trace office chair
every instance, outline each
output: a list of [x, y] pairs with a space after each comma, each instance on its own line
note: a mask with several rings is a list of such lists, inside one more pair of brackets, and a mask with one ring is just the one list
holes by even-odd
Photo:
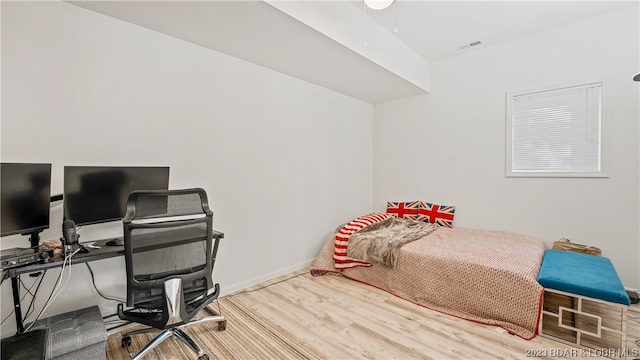
[[209, 322], [218, 322], [218, 330], [226, 329], [226, 319], [217, 313], [197, 320], [191, 320], [197, 313], [218, 297], [220, 291], [219, 284], [213, 284], [212, 273], [219, 242], [224, 235], [212, 229], [212, 213], [208, 206], [206, 192], [202, 189], [184, 189], [180, 190], [134, 191], [128, 197], [126, 213], [123, 219], [127, 288], [126, 311], [122, 303], [118, 304], [118, 315], [120, 319], [143, 324], [150, 327], [125, 333], [122, 339], [122, 347], [130, 347], [132, 335], [152, 331], [163, 331], [131, 358], [139, 359], [166, 339], [174, 336], [183, 342], [198, 355], [199, 360], [210, 359], [182, 328], [187, 326]]

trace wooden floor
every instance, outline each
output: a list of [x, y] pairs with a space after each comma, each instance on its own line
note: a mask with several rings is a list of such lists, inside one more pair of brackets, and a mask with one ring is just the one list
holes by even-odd
[[[294, 334], [296, 343], [328, 359], [506, 359], [545, 358], [586, 358], [593, 359], [598, 357], [552, 340], [538, 336], [531, 340], [525, 340], [492, 326], [480, 324], [442, 314], [413, 304], [378, 289], [335, 275], [312, 277], [305, 269], [230, 295], [234, 300], [264, 318], [271, 319], [274, 325]], [[629, 333], [640, 334], [638, 323], [638, 306], [629, 315], [635, 317], [635, 322], [630, 318]]]

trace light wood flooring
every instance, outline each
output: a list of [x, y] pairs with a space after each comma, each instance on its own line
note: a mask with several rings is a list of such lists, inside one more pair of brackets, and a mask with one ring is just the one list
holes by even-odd
[[[262, 317], [272, 319], [273, 324], [295, 334], [297, 344], [321, 354], [327, 359], [522, 359], [534, 357], [539, 358], [598, 358], [572, 347], [540, 336], [528, 341], [509, 334], [494, 326], [480, 324], [443, 314], [415, 305], [376, 288], [336, 275], [311, 277], [307, 268], [294, 273], [277, 278], [229, 296]], [[631, 340], [640, 338], [640, 306], [636, 305], [629, 312], [629, 345], [637, 349], [637, 344]]]

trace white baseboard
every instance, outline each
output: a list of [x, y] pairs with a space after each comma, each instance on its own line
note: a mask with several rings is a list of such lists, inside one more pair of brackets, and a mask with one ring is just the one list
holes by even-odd
[[225, 284], [224, 288], [221, 291], [220, 297], [225, 296], [230, 294], [250, 287], [255, 285], [278, 277], [304, 268], [311, 265], [316, 258], [313, 258], [296, 264], [270, 272], [248, 280], [235, 284], [231, 285]]

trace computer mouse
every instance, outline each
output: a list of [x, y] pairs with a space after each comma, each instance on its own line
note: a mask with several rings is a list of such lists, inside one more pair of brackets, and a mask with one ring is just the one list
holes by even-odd
[[107, 247], [108, 246], [123, 246], [124, 244], [123, 240], [121, 239], [113, 239], [106, 242]]

